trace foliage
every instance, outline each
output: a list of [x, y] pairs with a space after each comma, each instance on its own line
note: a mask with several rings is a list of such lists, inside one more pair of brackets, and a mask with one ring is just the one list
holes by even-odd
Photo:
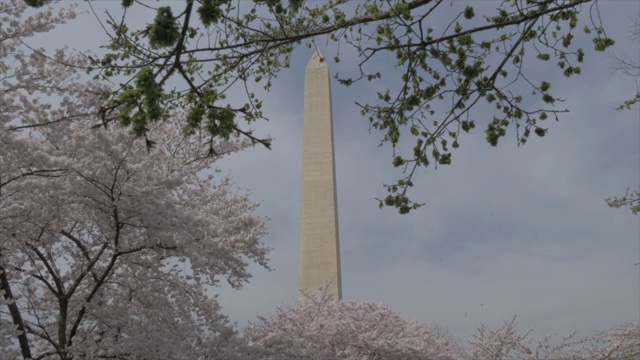
[[630, 191], [628, 189], [624, 196], [620, 197], [610, 197], [605, 200], [610, 207], [614, 208], [629, 207], [633, 214], [636, 215], [640, 212], [640, 191]]
[[[188, 359], [233, 358], [242, 346], [209, 290], [223, 279], [236, 289], [250, 278], [247, 268], [250, 261], [266, 266], [267, 249], [260, 239], [265, 233], [265, 220], [251, 214], [257, 206], [236, 191], [230, 179], [212, 175], [211, 165], [222, 155], [251, 145], [235, 136], [212, 143], [199, 132], [185, 140], [180, 125], [171, 120], [147, 127], [157, 144], [153, 152], [145, 152], [146, 144], [119, 127], [94, 128], [102, 102], [97, 98], [106, 89], [93, 82], [83, 82], [76, 71], [84, 65], [81, 57], [60, 50], [50, 55], [28, 47], [29, 37], [49, 30], [75, 16], [72, 10], [55, 14], [48, 7], [36, 13], [27, 9], [22, 1], [0, 2], [0, 78], [2, 89], [0, 104], [0, 339], [1, 358], [48, 359], [108, 358], [129, 359]], [[146, 113], [156, 111], [155, 94], [142, 93]], [[206, 146], [215, 146], [217, 154], [209, 154]], [[175, 111], [170, 118], [181, 118]]]
[[[532, 133], [542, 137], [549, 131], [544, 121], [568, 110], [555, 107], [562, 101], [552, 94], [553, 69], [567, 77], [579, 74], [588, 51], [577, 46], [577, 37], [584, 32], [593, 39], [593, 49], [601, 52], [614, 43], [605, 33], [600, 23], [595, 0], [506, 0], [489, 7], [464, 6], [439, 0], [373, 0], [354, 2], [335, 0], [320, 2], [257, 0], [250, 2], [223, 0], [188, 0], [157, 7], [155, 20], [142, 28], [134, 28], [138, 22], [108, 14], [106, 21], [111, 37], [104, 57], [93, 56], [89, 69], [96, 77], [121, 83], [119, 88], [103, 95], [112, 101], [101, 110], [104, 123], [115, 121], [132, 127], [138, 136], [144, 136], [151, 123], [167, 118], [165, 112], [177, 107], [185, 107], [187, 115], [183, 130], [186, 136], [201, 128], [215, 138], [227, 138], [232, 132], [269, 147], [270, 140], [255, 135], [244, 126], [264, 117], [261, 108], [263, 99], [255, 94], [259, 83], [267, 91], [280, 71], [289, 67], [293, 50], [300, 45], [311, 47], [320, 39], [337, 43], [334, 59], [337, 63], [345, 51], [354, 51], [358, 59], [346, 74], [336, 74], [339, 83], [349, 87], [361, 81], [380, 82], [385, 88], [377, 92], [372, 102], [357, 104], [372, 128], [382, 135], [381, 144], [391, 144], [393, 165], [403, 172], [395, 183], [384, 185], [388, 193], [379, 199], [379, 206], [394, 206], [403, 214], [421, 206], [408, 196], [417, 168], [452, 164], [452, 151], [461, 145], [461, 134], [482, 126], [488, 143], [496, 147], [510, 125], [515, 131], [518, 145], [525, 144]], [[132, 1], [124, 0], [122, 5], [125, 10], [149, 11], [150, 5], [138, 6]], [[396, 70], [382, 75], [375, 61], [395, 63]], [[246, 98], [225, 98], [235, 88], [246, 92]], [[548, 64], [544, 80], [530, 69]], [[494, 113], [489, 119], [481, 118], [474, 109], [485, 109]], [[157, 98], [151, 105], [147, 95], [158, 92]], [[123, 115], [117, 116], [111, 112], [119, 106]]]
[[306, 294], [305, 300], [295, 308], [278, 307], [275, 314], [250, 325], [245, 334], [252, 345], [261, 350], [263, 359], [351, 359], [410, 360], [414, 359], [449, 360], [455, 359], [455, 343], [450, 340], [439, 338], [427, 325], [403, 319], [399, 314], [383, 304], [351, 301], [339, 302], [335, 300], [335, 296], [326, 287], [321, 291]]

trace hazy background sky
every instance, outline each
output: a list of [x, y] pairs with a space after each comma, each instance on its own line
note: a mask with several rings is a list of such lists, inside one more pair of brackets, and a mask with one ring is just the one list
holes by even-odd
[[[560, 122], [548, 120], [549, 133], [543, 138], [532, 138], [526, 146], [518, 147], [512, 131], [494, 149], [484, 141], [484, 124], [462, 138], [451, 165], [420, 172], [413, 195], [427, 204], [411, 214], [401, 216], [393, 209], [379, 210], [374, 197], [385, 196], [382, 184], [392, 182], [399, 174], [390, 166], [391, 152], [389, 147], [378, 148], [380, 134], [368, 132], [368, 121], [360, 116], [353, 99], [376, 96], [372, 89], [354, 90], [332, 82], [334, 132], [343, 289], [343, 299], [383, 302], [407, 317], [442, 326], [456, 336], [464, 337], [482, 322], [496, 326], [518, 313], [522, 330], [534, 326], [538, 335], [556, 332], [563, 335], [578, 329], [584, 336], [594, 330], [640, 318], [640, 304], [640, 256], [640, 218], [627, 210], [611, 210], [603, 200], [640, 184], [640, 117], [637, 105], [632, 111], [617, 111], [613, 109], [637, 89], [634, 80], [613, 74], [607, 54], [590, 54], [580, 76], [569, 79], [561, 77], [551, 79], [555, 93], [572, 112], [561, 115]], [[253, 199], [263, 202], [259, 212], [271, 218], [268, 242], [274, 249], [271, 256], [272, 273], [255, 267], [253, 281], [240, 292], [223, 291], [220, 298], [225, 312], [241, 323], [280, 304], [294, 305], [297, 288], [304, 69], [312, 51], [301, 47], [294, 55], [291, 69], [283, 73], [265, 99], [265, 112], [272, 122], [258, 128], [276, 137], [271, 151], [258, 148], [228, 158], [219, 165], [229, 170], [239, 186], [251, 190]], [[601, 10], [608, 34], [618, 40], [614, 51], [637, 57], [640, 48], [627, 40], [633, 14], [640, 13], [639, 1], [604, 1]], [[339, 64], [328, 61], [332, 75], [354, 65], [343, 59]], [[318, 45], [329, 60], [335, 51], [318, 41]], [[380, 64], [386, 70], [392, 64]]]
[[[582, 335], [628, 321], [640, 321], [640, 266], [633, 266], [640, 261], [640, 218], [626, 209], [610, 209], [603, 199], [640, 185], [640, 110], [618, 111], [613, 109], [636, 92], [636, 82], [612, 72], [609, 54], [588, 52], [581, 76], [552, 78], [553, 95], [567, 100], [558, 107], [568, 107], [572, 112], [560, 116], [560, 121], [546, 120], [549, 132], [543, 139], [533, 135], [526, 146], [517, 147], [513, 127], [494, 149], [484, 140], [484, 129], [492, 114], [475, 113], [477, 128], [462, 136], [451, 165], [420, 170], [411, 196], [427, 205], [408, 215], [399, 215], [395, 209], [379, 209], [374, 198], [386, 195], [381, 184], [394, 182], [400, 174], [391, 165], [391, 148], [378, 146], [381, 134], [368, 131], [368, 123], [352, 102], [373, 97], [380, 84], [346, 88], [332, 82], [343, 299], [383, 302], [409, 318], [443, 327], [456, 337], [465, 338], [482, 322], [495, 327], [518, 313], [520, 329], [535, 327], [535, 335], [554, 333], [564, 335], [578, 329]], [[252, 265], [253, 280], [239, 292], [224, 286], [219, 289], [222, 311], [243, 326], [257, 315], [273, 312], [277, 305], [295, 305], [297, 289], [304, 69], [313, 51], [302, 46], [294, 52], [291, 68], [282, 72], [269, 93], [264, 94], [264, 113], [272, 121], [255, 125], [257, 132], [275, 137], [272, 151], [259, 147], [228, 157], [218, 164], [223, 174], [231, 174], [239, 188], [249, 190], [254, 201], [262, 203], [258, 213], [271, 219], [266, 243], [275, 250], [270, 255], [273, 272]], [[611, 51], [639, 57], [639, 45], [627, 41], [634, 14], [640, 14], [640, 1], [600, 1], [606, 32], [618, 41]], [[59, 32], [71, 47], [95, 49], [104, 42], [104, 35], [91, 14], [85, 14]], [[331, 74], [353, 68], [353, 59], [347, 52], [341, 63], [328, 62]], [[316, 43], [329, 60], [336, 52], [323, 41]], [[377, 63], [384, 75], [393, 71], [393, 63]], [[497, 1], [474, 1], [475, 6], [497, 6]], [[593, 48], [589, 38], [582, 38], [584, 48]]]

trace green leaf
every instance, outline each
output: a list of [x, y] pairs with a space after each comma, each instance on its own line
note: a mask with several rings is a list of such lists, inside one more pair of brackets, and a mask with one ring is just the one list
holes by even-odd
[[156, 49], [175, 45], [180, 36], [180, 33], [177, 21], [173, 15], [170, 7], [159, 7], [154, 21], [149, 30], [149, 42], [152, 48]]
[[545, 81], [543, 81], [540, 87], [540, 90], [544, 92], [548, 91], [551, 85], [549, 82]]
[[472, 19], [475, 15], [473, 7], [469, 6], [466, 6], [464, 12], [464, 17], [467, 19]]
[[603, 51], [607, 49], [609, 47], [615, 44], [615, 42], [613, 39], [606, 37], [602, 38], [594, 38], [593, 40], [595, 47], [594, 47], [596, 51]]
[[44, 4], [45, 3], [44, 0], [25, 0], [25, 2], [28, 6], [33, 7], [42, 7]]
[[197, 11], [203, 24], [207, 27], [214, 23], [218, 23], [223, 14], [221, 8], [222, 4], [228, 3], [228, 0], [203, 0], [202, 4]]
[[402, 166], [405, 163], [401, 156], [396, 156], [393, 161], [393, 166], [396, 167]]
[[537, 58], [541, 60], [546, 61], [550, 59], [550, 55], [546, 53], [541, 54], [537, 55]]

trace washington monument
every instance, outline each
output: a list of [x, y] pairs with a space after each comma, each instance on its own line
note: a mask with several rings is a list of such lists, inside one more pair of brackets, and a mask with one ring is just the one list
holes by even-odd
[[302, 180], [299, 279], [299, 290], [314, 291], [330, 281], [329, 291], [336, 295], [337, 300], [341, 299], [341, 283], [335, 169], [332, 123], [331, 92], [328, 65], [317, 48], [306, 68], [305, 75]]

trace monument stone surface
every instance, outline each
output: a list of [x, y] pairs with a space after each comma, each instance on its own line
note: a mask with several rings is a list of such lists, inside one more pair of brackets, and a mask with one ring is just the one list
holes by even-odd
[[301, 216], [299, 274], [299, 290], [314, 291], [330, 281], [329, 291], [336, 295], [337, 300], [341, 299], [341, 282], [335, 169], [330, 82], [328, 65], [317, 48], [305, 69], [303, 150]]

